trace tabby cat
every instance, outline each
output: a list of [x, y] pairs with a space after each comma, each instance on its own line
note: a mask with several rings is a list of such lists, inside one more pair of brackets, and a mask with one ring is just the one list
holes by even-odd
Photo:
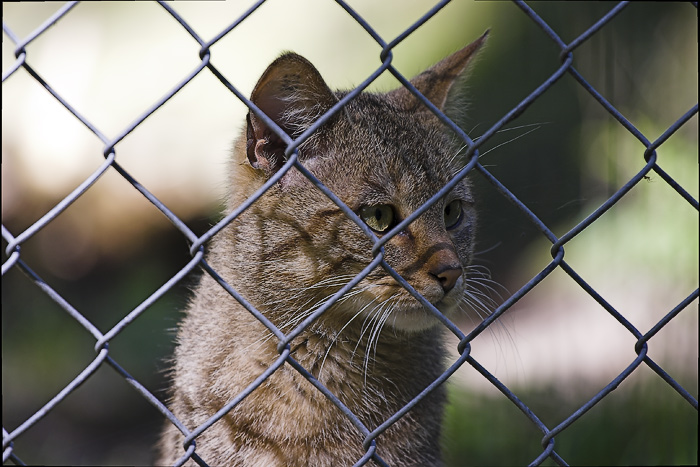
[[[263, 195], [212, 240], [206, 261], [226, 282], [285, 334], [291, 331], [372, 262], [373, 240], [294, 166]], [[450, 181], [466, 162], [460, 155], [461, 142], [405, 87], [386, 93], [360, 93], [300, 145], [297, 159], [359, 217], [379, 239]], [[345, 405], [369, 431], [374, 430], [442, 374], [445, 357], [438, 319], [404, 288], [380, 264], [290, 343], [291, 355]], [[196, 454], [209, 464], [219, 466], [342, 466], [355, 464], [366, 453], [362, 431], [287, 361], [239, 404], [196, 438]], [[180, 325], [174, 360], [171, 411], [190, 430], [194, 430], [236, 397], [279, 358], [277, 338], [205, 272]], [[467, 268], [473, 255], [475, 216], [469, 182], [462, 180], [445, 196], [384, 245], [385, 261], [426, 299], [449, 318], [463, 305]], [[250, 100], [291, 138], [297, 138], [348, 92], [332, 92], [312, 64], [297, 54], [285, 53], [269, 66], [255, 87]], [[440, 464], [440, 429], [445, 393], [441, 385], [376, 438], [376, 454], [390, 466], [431, 466]], [[234, 210], [278, 172], [288, 160], [286, 143], [265, 120], [251, 111], [233, 153], [228, 209]], [[411, 80], [412, 85], [440, 110], [453, 104], [458, 81], [486, 39], [485, 35]], [[172, 464], [184, 454], [182, 433], [168, 421], [160, 442], [160, 464]]]

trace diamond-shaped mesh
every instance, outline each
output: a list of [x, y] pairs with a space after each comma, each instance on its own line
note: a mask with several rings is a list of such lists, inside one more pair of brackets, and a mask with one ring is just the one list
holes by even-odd
[[[230, 92], [248, 107], [254, 106], [239, 90], [233, 80], [217, 68], [211, 48], [250, 16], [265, 1], [260, 1], [212, 38], [206, 40], [177, 12], [179, 4], [159, 2], [165, 15], [170, 15], [194, 41], [191, 53], [198, 56], [199, 64], [165, 95], [114, 137], [107, 136], [42, 77], [42, 71], [32, 68], [32, 42], [66, 17], [80, 9], [76, 2], [68, 3], [25, 38], [17, 37], [12, 31], [13, 25], [2, 23], [6, 38], [15, 44], [15, 63], [3, 72], [3, 85], [18, 74], [27, 73], [101, 142], [104, 159], [77, 187], [26, 229], [15, 231], [2, 225], [2, 236], [7, 243], [2, 271], [3, 276], [10, 270], [19, 269], [37, 286], [34, 293], [46, 295], [73, 318], [93, 339], [95, 352], [82, 371], [50, 400], [18, 425], [3, 427], [3, 460], [21, 464], [22, 452], [15, 451], [13, 442], [35, 428], [42, 418], [62, 404], [67, 396], [104, 366], [109, 366], [183, 433], [186, 439], [178, 466], [192, 458], [202, 466], [209, 460], [198, 457], [196, 446], [197, 437], [239, 403], [282, 365], [289, 364], [338, 406], [364, 436], [365, 457], [350, 460], [358, 466], [373, 462], [385, 465], [376, 450], [383, 432], [432, 390], [450, 378], [457, 369], [470, 366], [481, 374], [521, 411], [543, 433], [541, 454], [531, 461], [535, 466], [550, 458], [563, 466], [566, 462], [555, 450], [555, 439], [640, 367], [648, 367], [687, 401], [689, 410], [698, 408], [697, 400], [672, 375], [649, 356], [650, 340], [680, 314], [696, 312], [689, 305], [698, 299], [698, 288], [691, 291], [651, 327], [639, 329], [603, 296], [566, 260], [565, 247], [626, 197], [629, 192], [652, 175], [678, 193], [678, 203], [687, 203], [697, 212], [698, 202], [689, 191], [664, 170], [657, 151], [677, 131], [698, 114], [698, 103], [688, 103], [688, 111], [680, 115], [660, 134], [650, 134], [637, 128], [573, 65], [577, 50], [604, 28], [613, 27], [616, 15], [637, 6], [623, 2], [615, 5], [577, 37], [567, 43], [525, 2], [514, 2], [510, 7], [527, 16], [533, 26], [541, 29], [553, 46], [548, 52], [559, 59], [559, 66], [531, 92], [477, 139], [470, 138], [421, 96], [421, 100], [462, 138], [469, 163], [455, 178], [455, 182], [467, 175], [485, 181], [520, 211], [551, 245], [551, 261], [466, 335], [445, 317], [440, 318], [447, 330], [456, 336], [458, 357], [437, 380], [376, 429], [370, 430], [305, 368], [296, 361], [290, 350], [290, 343], [307, 326], [375, 267], [384, 267], [419, 300], [423, 300], [400, 275], [394, 272], [384, 260], [382, 245], [420, 214], [429, 204], [418, 210], [373, 245], [374, 261], [331, 300], [293, 330], [286, 334], [266, 320], [263, 313], [251, 306], [205, 262], [204, 253], [211, 238], [254, 202], [288, 170], [294, 167], [308, 178], [350, 217], [359, 223], [357, 216], [296, 159], [296, 148], [329, 117], [387, 70], [406, 87], [411, 84], [392, 64], [392, 49], [442, 9], [448, 2], [441, 2], [392, 40], [385, 41], [374, 27], [347, 3], [335, 0], [383, 49], [377, 69], [297, 140], [289, 140], [289, 162], [260, 191], [202, 235], [198, 235], [165, 204], [120, 165], [116, 156], [121, 142], [154, 113], [200, 75], [210, 73]], [[159, 394], [132, 377], [110, 348], [110, 342], [129, 327], [136, 318], [149, 312], [149, 308], [198, 267], [202, 267], [272, 331], [278, 340], [279, 359], [242, 393], [200, 426], [184, 426], [168, 409]], [[104, 329], [37, 274], [22, 250], [23, 245], [86, 193], [108, 172], [116, 172], [168, 219], [190, 245], [191, 260], [145, 300], [130, 311], [114, 326]], [[556, 425], [544, 423], [513, 391], [501, 382], [471, 354], [473, 340], [500, 319], [504, 313], [555, 270], [563, 271], [636, 340], [628, 366], [592, 397]], [[641, 143], [638, 170], [581, 222], [559, 236], [501, 181], [480, 158], [480, 148], [519, 116], [528, 112], [531, 105], [564, 79], [574, 80], [630, 135]], [[435, 195], [429, 203], [442, 198], [451, 188], [451, 183]], [[3, 379], [13, 377], [3, 369]], [[690, 4], [688, 14], [697, 14]]]

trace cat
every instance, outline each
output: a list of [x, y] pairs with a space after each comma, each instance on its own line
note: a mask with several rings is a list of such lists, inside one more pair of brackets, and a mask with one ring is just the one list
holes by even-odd
[[[373, 240], [294, 166], [212, 240], [206, 261], [218, 274], [283, 333], [289, 333], [372, 262]], [[466, 165], [459, 148], [465, 144], [404, 86], [387, 93], [359, 93], [298, 147], [298, 160], [356, 214], [379, 239], [427, 201]], [[442, 374], [445, 357], [439, 320], [379, 265], [290, 342], [291, 357], [312, 374], [372, 432]], [[196, 438], [196, 454], [212, 466], [351, 466], [365, 455], [364, 435], [345, 414], [286, 361], [235, 407]], [[277, 338], [207, 273], [203, 274], [179, 328], [173, 368], [170, 408], [176, 417], [192, 431], [234, 399], [279, 358]], [[463, 178], [450, 192], [384, 245], [385, 261], [435, 307], [450, 318], [462, 306], [466, 285], [466, 271], [473, 255], [476, 217], [470, 183]], [[348, 93], [331, 91], [315, 67], [300, 55], [285, 53], [267, 68], [252, 92], [251, 101], [291, 138], [296, 138]], [[390, 466], [440, 466], [440, 430], [445, 394], [442, 384], [376, 438], [376, 455]], [[285, 141], [253, 110], [233, 151], [228, 209], [234, 210], [275, 175], [288, 160]], [[410, 83], [441, 111], [453, 105], [466, 69], [486, 40], [488, 30], [482, 37], [412, 79]], [[172, 464], [184, 454], [182, 433], [168, 421], [160, 441], [160, 464]]]

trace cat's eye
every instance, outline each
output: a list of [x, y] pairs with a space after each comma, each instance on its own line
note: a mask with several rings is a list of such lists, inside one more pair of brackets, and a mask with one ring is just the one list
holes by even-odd
[[462, 217], [462, 204], [460, 200], [456, 199], [447, 204], [444, 209], [444, 219], [445, 225], [448, 230], [456, 227], [459, 223]]
[[393, 226], [394, 220], [394, 213], [393, 208], [389, 205], [382, 204], [378, 205], [363, 207], [360, 211], [360, 218], [373, 230], [379, 233], [385, 232], [391, 227]]

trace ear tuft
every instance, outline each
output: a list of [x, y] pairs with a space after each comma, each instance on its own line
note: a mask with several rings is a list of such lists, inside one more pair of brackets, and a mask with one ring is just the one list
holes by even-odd
[[[444, 110], [448, 99], [448, 95], [453, 86], [465, 73], [469, 65], [482, 47], [488, 37], [489, 29], [481, 37], [460, 50], [454, 53], [410, 80], [411, 84], [424, 96], [440, 110]], [[407, 88], [402, 87], [389, 94], [403, 109], [415, 111], [428, 110]]]

